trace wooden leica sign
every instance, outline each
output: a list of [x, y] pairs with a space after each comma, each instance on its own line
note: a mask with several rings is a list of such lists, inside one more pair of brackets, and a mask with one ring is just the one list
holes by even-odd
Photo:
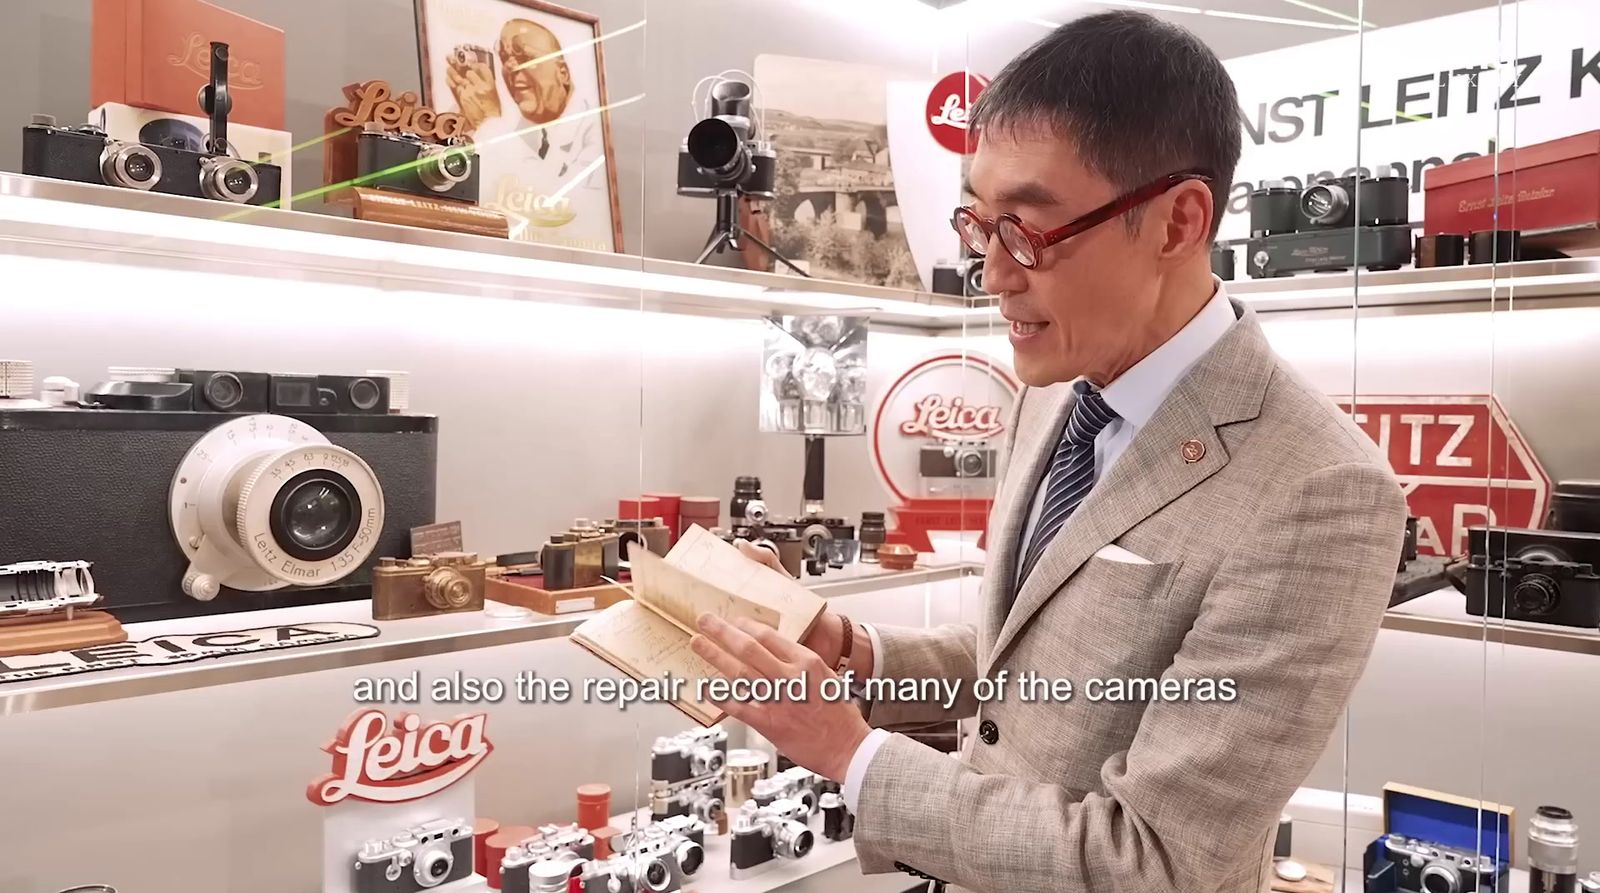
[[378, 803], [399, 803], [428, 797], [446, 789], [471, 773], [494, 749], [485, 734], [486, 713], [464, 715], [445, 722], [425, 723], [416, 714], [404, 713], [391, 720], [383, 711], [370, 707], [355, 712], [324, 750], [332, 755], [332, 772], [313, 781], [305, 790], [309, 801], [320, 806], [330, 806], [350, 798]]
[[998, 471], [996, 458], [1020, 387], [1008, 368], [990, 358], [974, 352], [950, 352], [931, 355], [912, 365], [887, 388], [874, 409], [868, 442], [872, 464], [881, 482], [896, 504], [889, 507], [897, 523], [888, 541], [904, 543], [924, 552], [933, 550], [928, 531], [985, 531]]
[[358, 138], [368, 124], [375, 124], [385, 131], [409, 133], [429, 142], [443, 143], [457, 137], [467, 137], [471, 133], [465, 117], [457, 113], [441, 113], [423, 104], [415, 91], [395, 94], [387, 81], [369, 80], [348, 85], [343, 88], [347, 106], [330, 109], [325, 116], [324, 184], [330, 186], [347, 182], [357, 177], [356, 147]]
[[[1354, 421], [1383, 449], [1403, 487], [1412, 514], [1418, 517], [1419, 553], [1455, 557], [1466, 553], [1468, 527], [1490, 525], [1529, 528], [1542, 527], [1547, 514], [1552, 490], [1550, 478], [1503, 408], [1492, 396], [1431, 396], [1361, 396], [1356, 402]], [[1344, 400], [1340, 406], [1350, 412], [1350, 401]]]

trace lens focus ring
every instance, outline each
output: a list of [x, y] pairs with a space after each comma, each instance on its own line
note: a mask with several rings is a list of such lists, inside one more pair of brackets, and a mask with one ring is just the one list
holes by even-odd
[[202, 194], [211, 199], [244, 204], [254, 198], [260, 188], [259, 176], [254, 167], [238, 159], [216, 156], [201, 159], [200, 183]]
[[129, 189], [150, 190], [161, 179], [162, 167], [160, 159], [150, 148], [141, 144], [108, 141], [101, 157], [101, 175], [107, 184]]

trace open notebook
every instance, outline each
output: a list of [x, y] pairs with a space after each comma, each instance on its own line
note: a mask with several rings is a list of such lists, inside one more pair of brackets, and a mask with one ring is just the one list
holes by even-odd
[[618, 603], [578, 627], [569, 638], [639, 681], [666, 675], [686, 680], [677, 707], [704, 727], [720, 721], [727, 714], [710, 704], [695, 698], [698, 680], [723, 675], [693, 652], [689, 645], [699, 615], [708, 612], [730, 621], [745, 618], [775, 628], [786, 640], [799, 642], [824, 610], [824, 601], [795, 580], [743, 556], [736, 548], [695, 524], [688, 529], [664, 559], [641, 548], [630, 549], [633, 600]]

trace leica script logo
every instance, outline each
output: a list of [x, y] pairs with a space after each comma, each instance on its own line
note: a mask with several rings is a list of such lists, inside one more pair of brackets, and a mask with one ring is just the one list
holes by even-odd
[[446, 722], [426, 724], [415, 714], [402, 714], [392, 722], [382, 710], [366, 709], [353, 714], [333, 742], [323, 749], [333, 755], [332, 772], [314, 781], [307, 789], [308, 800], [318, 805], [332, 805], [348, 798], [384, 803], [395, 803], [423, 798], [442, 791], [472, 772], [494, 748], [485, 736], [486, 714], [465, 715]]
[[443, 142], [466, 135], [469, 129], [465, 117], [458, 113], [440, 112], [421, 104], [417, 92], [407, 90], [395, 96], [388, 82], [379, 79], [347, 85], [344, 89], [348, 107], [330, 110], [333, 123], [340, 127], [359, 130], [369, 123], [377, 123], [385, 132], [399, 130], [430, 141]]
[[947, 401], [941, 394], [929, 394], [914, 404], [914, 417], [900, 425], [900, 433], [909, 436], [923, 435], [943, 439], [973, 440], [997, 437], [1004, 432], [1003, 407], [996, 405], [969, 406], [960, 395]]
[[[167, 60], [170, 65], [186, 69], [206, 78], [210, 78], [210, 43], [200, 32], [191, 32], [184, 39], [177, 53], [169, 54]], [[253, 90], [262, 88], [264, 84], [260, 63], [243, 59], [236, 55], [230, 54], [228, 66], [229, 89], [234, 90]]]
[[971, 102], [976, 99], [988, 82], [986, 78], [963, 72], [957, 72], [946, 76], [938, 81], [930, 92], [927, 102], [927, 119], [930, 132], [940, 145], [952, 152], [968, 154], [975, 150], [975, 135], [969, 133], [968, 121]]

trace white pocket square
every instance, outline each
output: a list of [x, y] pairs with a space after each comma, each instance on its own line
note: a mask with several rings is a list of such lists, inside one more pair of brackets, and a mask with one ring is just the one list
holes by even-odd
[[1093, 557], [1123, 563], [1147, 565], [1152, 564], [1150, 561], [1132, 552], [1114, 544], [1109, 544], [1098, 550]]

